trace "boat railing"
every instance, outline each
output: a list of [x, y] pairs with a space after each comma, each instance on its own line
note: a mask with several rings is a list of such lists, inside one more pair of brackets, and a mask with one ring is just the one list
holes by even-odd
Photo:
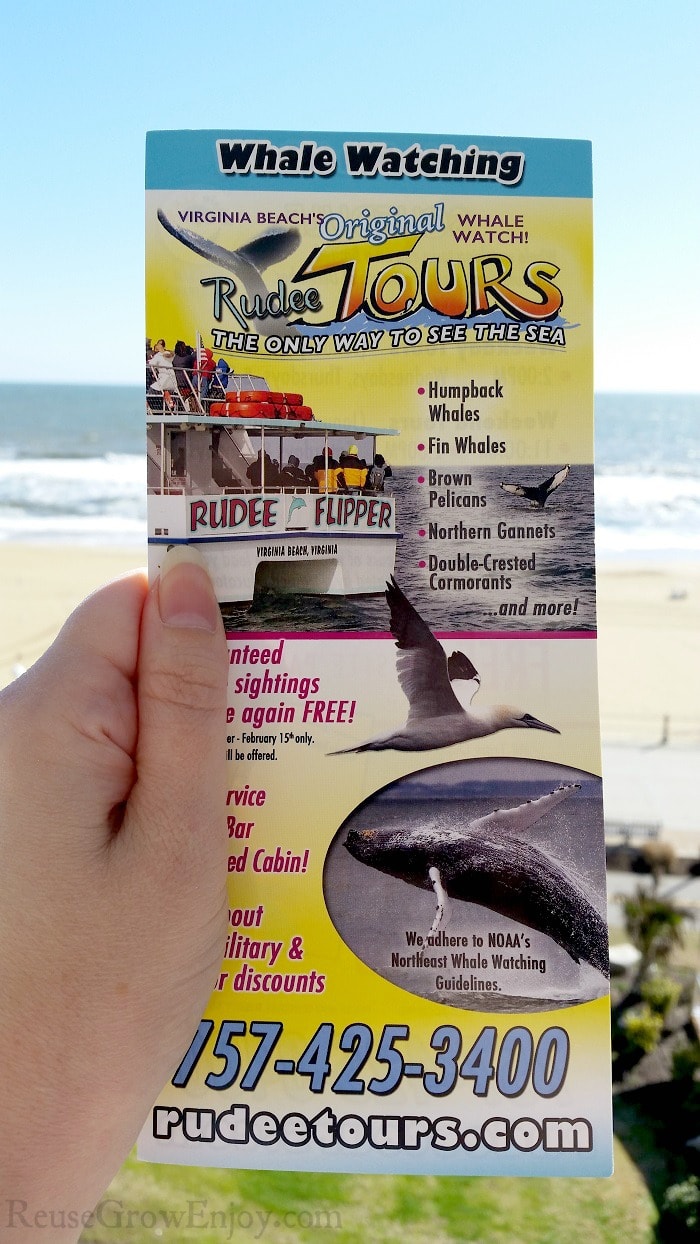
[[198, 414], [207, 415], [211, 404], [225, 399], [226, 391], [219, 379], [210, 379], [206, 393], [202, 395], [201, 382], [195, 370], [179, 369], [177, 374], [178, 382], [178, 392], [157, 389], [152, 386], [146, 389], [146, 397], [147, 413], [156, 414]]
[[[310, 484], [308, 486], [296, 485], [270, 485], [262, 486], [246, 485], [224, 486], [217, 490], [217, 495], [262, 495], [269, 496], [277, 494], [282, 495], [305, 495], [314, 496], [325, 494], [345, 496], [350, 495], [380, 495], [389, 496], [393, 495], [390, 490], [384, 492], [358, 487], [334, 490]], [[192, 486], [187, 477], [169, 477], [163, 486], [149, 486], [147, 491], [151, 494], [172, 495], [180, 495], [193, 492]]]
[[[246, 485], [224, 486], [217, 490], [217, 495], [226, 496], [250, 495], [311, 496], [325, 495], [338, 496], [379, 496], [390, 497], [394, 495], [391, 490], [375, 490], [359, 487], [333, 491], [327, 488], [309, 484], [308, 486], [296, 485], [281, 486], [277, 485], [262, 486]], [[187, 477], [171, 477], [161, 485], [152, 485], [147, 488], [148, 495], [174, 496], [193, 495], [193, 488]]]
[[[392, 489], [383, 483], [374, 489], [366, 483], [375, 456], [376, 436], [394, 430], [357, 428], [347, 425], [324, 424], [319, 421], [260, 418], [231, 419], [220, 415], [209, 416], [209, 398], [202, 401], [190, 375], [180, 371], [178, 393], [146, 390], [149, 462], [160, 477], [158, 485], [151, 477], [149, 492], [174, 495], [211, 492], [218, 495], [255, 494], [303, 495], [308, 494], [391, 495]], [[189, 436], [206, 432], [211, 434], [211, 490], [205, 484], [206, 471], [201, 448], [197, 452], [197, 466], [192, 477], [188, 469]], [[365, 457], [345, 461], [348, 439], [368, 438]], [[239, 382], [263, 384], [262, 378], [240, 375]], [[312, 444], [302, 452], [301, 443], [309, 436]], [[173, 451], [176, 436], [179, 449]]]

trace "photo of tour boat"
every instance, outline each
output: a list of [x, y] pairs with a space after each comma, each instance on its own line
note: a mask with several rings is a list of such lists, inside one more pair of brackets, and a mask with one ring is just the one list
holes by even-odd
[[377, 447], [378, 438], [398, 435], [396, 429], [319, 421], [299, 393], [272, 392], [263, 376], [230, 372], [218, 401], [204, 398], [192, 382], [188, 393], [147, 389], [149, 568], [154, 575], [168, 546], [193, 543], [204, 556], [223, 610], [245, 611], [252, 604], [256, 589], [273, 589], [276, 593], [346, 597], [381, 594], [394, 571], [397, 539], [395, 498], [388, 488], [391, 471]]

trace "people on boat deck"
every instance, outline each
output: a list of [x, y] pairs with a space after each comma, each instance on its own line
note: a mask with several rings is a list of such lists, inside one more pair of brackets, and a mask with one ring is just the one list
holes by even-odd
[[202, 347], [198, 363], [193, 377], [195, 388], [198, 392], [200, 400], [203, 402], [207, 400], [211, 383], [215, 370], [215, 365], [213, 353], [208, 347]]
[[288, 460], [281, 473], [280, 480], [281, 485], [287, 489], [304, 488], [309, 484], [305, 473], [301, 468], [299, 459], [295, 454], [290, 454]]
[[268, 453], [263, 454], [263, 450], [258, 450], [257, 456], [247, 469], [247, 477], [253, 487], [261, 487], [263, 480], [263, 468], [264, 470], [264, 481], [265, 487], [275, 487], [280, 485], [280, 474], [278, 468]]
[[150, 366], [150, 361], [154, 353], [154, 352], [150, 338], [146, 338], [145, 349], [146, 373], [146, 388], [147, 392], [152, 389], [153, 383], [155, 378], [154, 373]]
[[392, 469], [381, 454], [375, 454], [372, 466], [367, 471], [363, 489], [365, 493], [371, 492], [374, 493], [384, 491], [384, 480], [392, 476]]
[[216, 363], [210, 386], [209, 396], [212, 399], [223, 397], [227, 391], [228, 379], [233, 369], [229, 365], [225, 359], [220, 358]]
[[175, 345], [173, 361], [173, 365], [177, 379], [179, 393], [185, 403], [193, 396], [193, 378], [196, 365], [196, 351], [182, 340], [178, 340]]
[[171, 409], [175, 407], [179, 390], [178, 381], [174, 365], [174, 352], [167, 350], [164, 339], [159, 339], [155, 344], [154, 351], [149, 361], [149, 366], [153, 377], [151, 388], [154, 392], [161, 394], [165, 409]]
[[345, 483], [340, 470], [340, 464], [333, 456], [331, 448], [325, 448], [321, 454], [315, 456], [312, 462], [310, 471], [311, 477], [319, 491], [327, 492], [346, 491]]
[[146, 338], [146, 385], [148, 406], [152, 409], [167, 412], [184, 407], [193, 410], [200, 406], [205, 412], [211, 401], [222, 399], [226, 394], [229, 376], [233, 370], [224, 358], [215, 361], [212, 349], [202, 346], [198, 352], [182, 340], [178, 340], [173, 351], [168, 350], [164, 339], [159, 339], [152, 347], [151, 340]]
[[342, 481], [338, 475], [338, 489], [343, 490], [343, 484], [346, 491], [353, 491], [361, 489], [365, 483], [367, 472], [367, 463], [359, 455], [357, 446], [353, 445], [341, 453], [339, 461], [340, 472], [342, 473]]

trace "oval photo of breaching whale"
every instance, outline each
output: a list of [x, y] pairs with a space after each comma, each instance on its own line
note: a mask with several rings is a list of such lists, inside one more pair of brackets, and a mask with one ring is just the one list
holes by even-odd
[[459, 1008], [489, 1012], [545, 1011], [582, 1003], [605, 995], [609, 985], [601, 779], [566, 766], [525, 759], [489, 758], [442, 764], [407, 776], [378, 791], [350, 815], [331, 841], [324, 868], [324, 896], [331, 920], [346, 945], [367, 967], [410, 993]]

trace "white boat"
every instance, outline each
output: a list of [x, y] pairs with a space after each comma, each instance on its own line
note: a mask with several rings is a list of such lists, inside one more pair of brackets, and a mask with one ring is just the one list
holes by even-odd
[[[231, 373], [224, 402], [202, 403], [193, 395], [194, 412], [178, 401], [178, 409], [166, 407], [159, 395], [147, 394], [149, 572], [156, 574], [168, 546], [185, 543], [196, 545], [206, 559], [218, 598], [223, 605], [250, 606], [256, 587], [271, 587], [281, 592], [346, 596], [381, 593], [394, 570], [397, 536], [395, 498], [390, 492], [368, 488], [367, 471], [375, 461], [377, 437], [397, 435], [394, 429], [315, 421], [298, 394], [273, 394], [263, 377]], [[279, 398], [295, 399], [296, 406], [274, 400]], [[256, 415], [254, 401], [265, 415]]]

